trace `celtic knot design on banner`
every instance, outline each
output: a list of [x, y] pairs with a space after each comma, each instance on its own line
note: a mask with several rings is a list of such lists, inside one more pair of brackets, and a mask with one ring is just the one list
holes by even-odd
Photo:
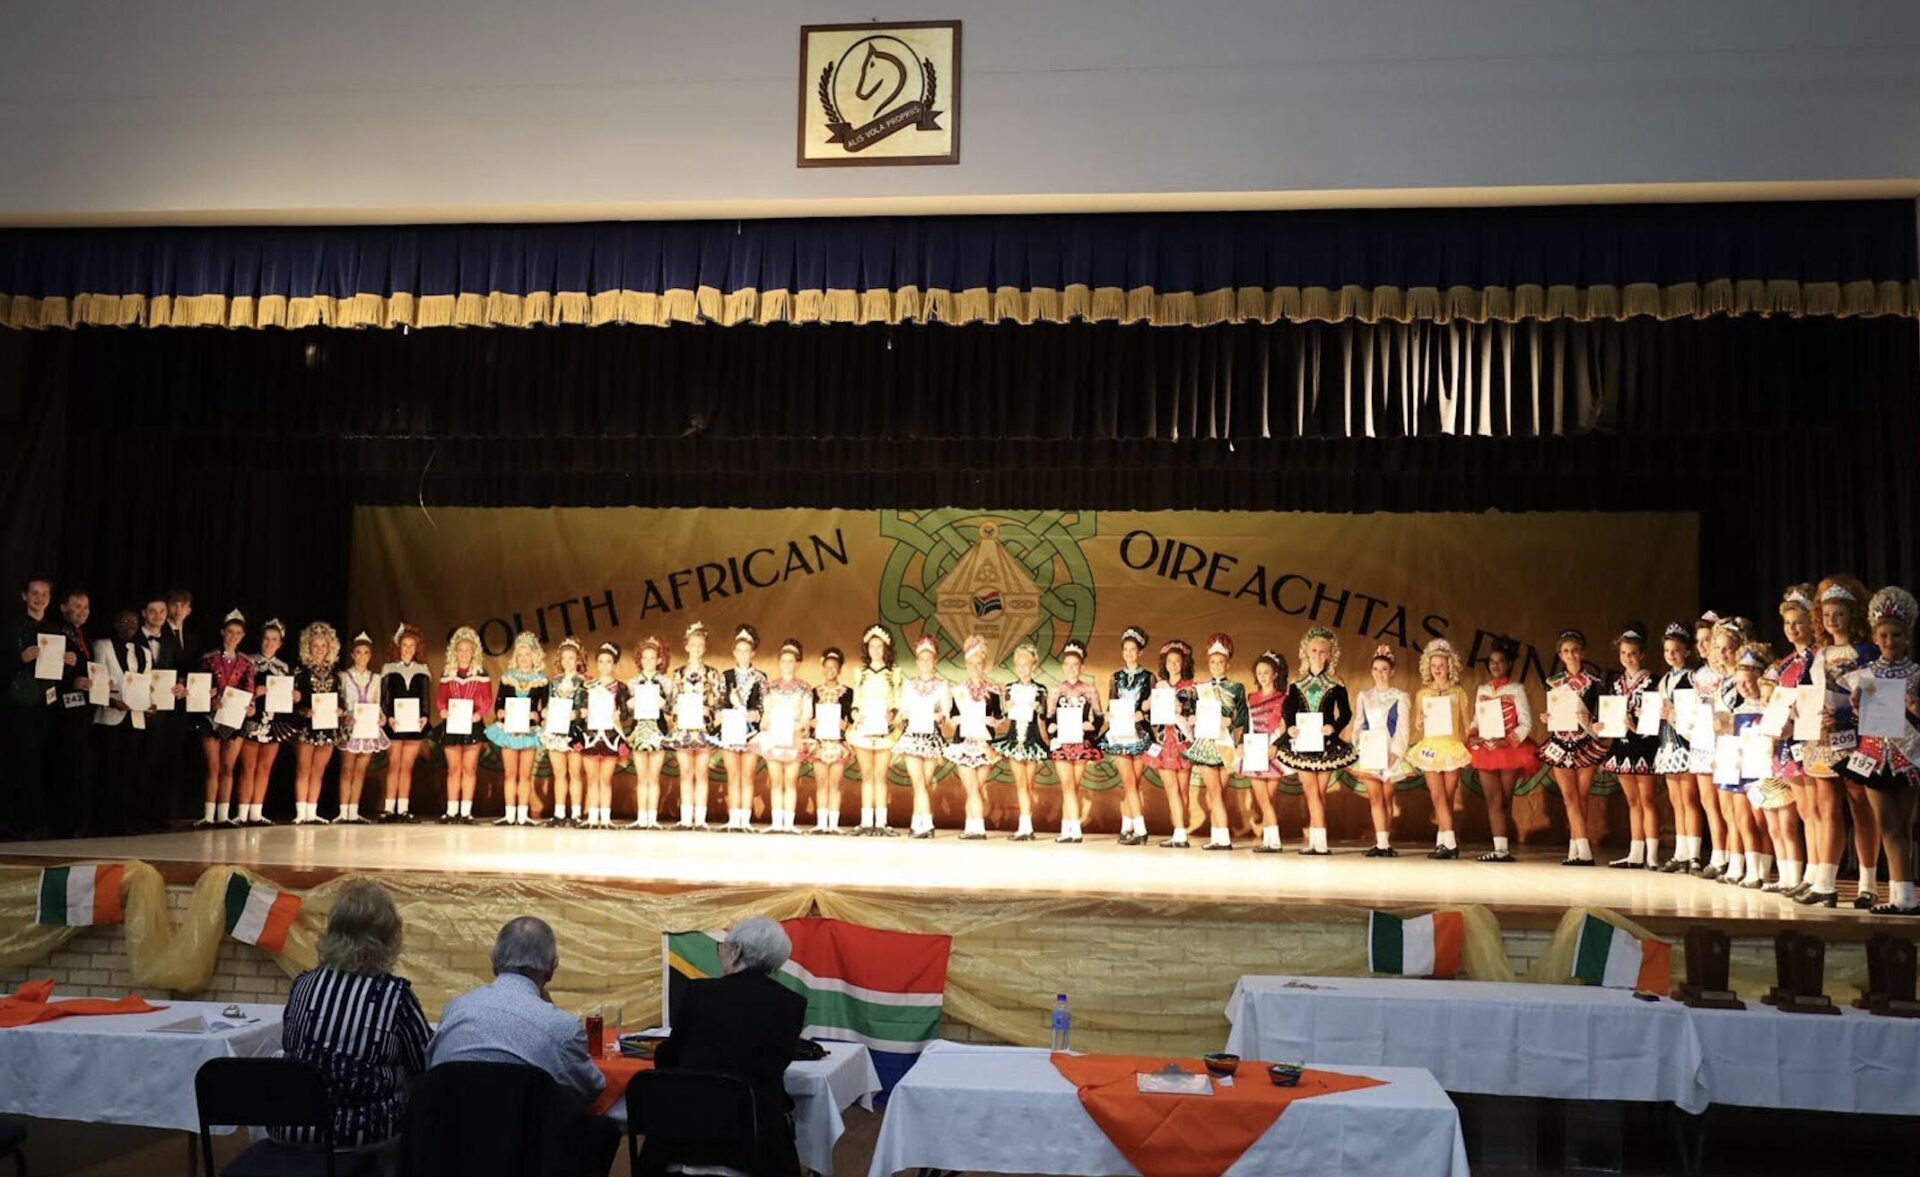
[[1094, 512], [1042, 511], [979, 511], [951, 508], [926, 511], [880, 511], [880, 535], [895, 542], [878, 585], [880, 618], [894, 633], [899, 650], [923, 632], [940, 638], [943, 662], [957, 668], [964, 664], [959, 645], [972, 632], [987, 638], [989, 667], [1004, 666], [1018, 644], [1031, 639], [1041, 652], [1041, 679], [1057, 680], [1057, 650], [1068, 640], [1088, 641], [1093, 632], [1097, 601], [1091, 566], [1081, 545], [1098, 534]]

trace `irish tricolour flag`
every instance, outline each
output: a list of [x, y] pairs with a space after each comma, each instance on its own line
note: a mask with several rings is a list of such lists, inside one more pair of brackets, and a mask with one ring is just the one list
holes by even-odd
[[1665, 995], [1671, 985], [1671, 946], [1662, 940], [1651, 938], [1641, 939], [1595, 916], [1587, 915], [1583, 919], [1574, 959], [1573, 975], [1589, 985], [1631, 989]]
[[226, 892], [225, 910], [227, 931], [235, 939], [277, 954], [284, 949], [288, 932], [302, 905], [301, 898], [263, 883], [255, 883], [242, 874], [236, 873], [230, 876]]
[[1464, 924], [1462, 913], [1441, 911], [1410, 919], [1402, 919], [1382, 911], [1371, 911], [1369, 921], [1369, 968], [1371, 972], [1420, 977], [1454, 977], [1462, 971]]
[[[782, 921], [793, 944], [792, 957], [775, 978], [808, 999], [806, 1036], [862, 1042], [869, 1048], [884, 1089], [889, 1090], [938, 1031], [951, 946], [951, 937], [886, 931], [828, 919], [808, 917]], [[724, 932], [669, 932], [663, 938], [667, 987], [666, 1020], [670, 1028], [674, 1006], [690, 980], [721, 975], [718, 951]]]
[[69, 926], [76, 927], [119, 923], [124, 918], [121, 891], [125, 868], [119, 864], [88, 864], [46, 868], [41, 871], [36, 923], [43, 925]]

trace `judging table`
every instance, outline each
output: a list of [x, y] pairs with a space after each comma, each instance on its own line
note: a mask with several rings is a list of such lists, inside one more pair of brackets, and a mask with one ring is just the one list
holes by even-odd
[[197, 1132], [198, 1122], [193, 1079], [201, 1065], [212, 1058], [272, 1056], [281, 1046], [281, 1005], [245, 1004], [239, 1007], [250, 1020], [233, 1028], [194, 1033], [160, 1032], [154, 1028], [197, 1016], [209, 1023], [220, 1021], [226, 1003], [174, 1001], [151, 1013], [70, 1017], [0, 1030], [0, 1112], [43, 1118], [116, 1124]]
[[[968, 1172], [1034, 1173], [1094, 1177], [1127, 1177], [1138, 1173], [1082, 1107], [1075, 1087], [1056, 1070], [1049, 1051], [1036, 1048], [965, 1045], [936, 1040], [892, 1091], [868, 1177], [924, 1168]], [[1227, 1171], [1232, 1174], [1303, 1173], [1323, 1177], [1386, 1173], [1466, 1177], [1468, 1166], [1457, 1110], [1431, 1074], [1412, 1068], [1325, 1066], [1317, 1069], [1367, 1075], [1383, 1085], [1296, 1101]], [[1267, 1082], [1260, 1070], [1243, 1068], [1237, 1082]]]
[[1673, 1000], [1641, 1001], [1626, 991], [1582, 986], [1384, 978], [1250, 976], [1239, 979], [1226, 1011], [1232, 1028], [1226, 1049], [1249, 1056], [1427, 1068], [1448, 1092], [1577, 1100], [1667, 1102], [1696, 1115], [1713, 1104], [1920, 1116], [1920, 1020], [1876, 1017], [1847, 1007], [1837, 1015], [1786, 1014], [1754, 1001], [1744, 1010], [1695, 1010]]

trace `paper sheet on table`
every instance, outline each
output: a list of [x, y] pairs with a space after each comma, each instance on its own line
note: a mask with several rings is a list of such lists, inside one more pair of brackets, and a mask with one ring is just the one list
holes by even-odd
[[1177, 690], [1169, 686], [1157, 686], [1151, 692], [1149, 698], [1149, 723], [1156, 727], [1171, 726], [1177, 722], [1178, 706]]
[[464, 736], [473, 734], [474, 703], [471, 699], [461, 698], [449, 699], [445, 717], [446, 731], [449, 736]]
[[662, 714], [663, 700], [662, 692], [659, 683], [643, 682], [632, 685], [632, 712], [637, 719], [657, 721]]
[[1696, 730], [1696, 714], [1699, 707], [1698, 693], [1694, 688], [1675, 688], [1672, 694], [1672, 701], [1674, 717], [1673, 724], [1676, 731], [1692, 742], [1690, 734]]
[[1759, 725], [1761, 731], [1771, 738], [1779, 738], [1784, 735], [1790, 718], [1794, 699], [1793, 691], [1786, 688], [1776, 687], [1769, 697]]
[[503, 720], [504, 728], [507, 733], [520, 735], [531, 734], [531, 696], [508, 696], [503, 703]]
[[143, 712], [149, 710], [152, 704], [151, 676], [147, 673], [131, 672], [124, 676], [122, 686], [122, 699], [130, 712]]
[[106, 666], [101, 663], [89, 661], [86, 665], [86, 670], [89, 681], [88, 696], [88, 703], [95, 706], [105, 706], [111, 703], [111, 683]]
[[748, 738], [748, 716], [745, 708], [723, 708], [720, 714], [720, 743], [736, 746], [746, 743]]
[[588, 693], [586, 726], [590, 731], [603, 732], [611, 730], [615, 723], [615, 700], [614, 693], [605, 687], [596, 686], [590, 689]]
[[35, 661], [34, 679], [42, 681], [53, 681], [61, 678], [65, 669], [64, 658], [66, 651], [64, 634], [40, 634], [38, 638], [38, 650]]
[[1627, 734], [1627, 713], [1628, 697], [1620, 695], [1606, 695], [1601, 697], [1598, 704], [1597, 733], [1602, 739], [1623, 739]]
[[1115, 697], [1109, 702], [1108, 711], [1109, 739], [1115, 744], [1130, 744], [1138, 741], [1137, 726], [1137, 718], [1132, 697]]
[[907, 733], [917, 735], [936, 735], [936, 698], [911, 687], [905, 693], [907, 717]]
[[1642, 736], [1659, 736], [1661, 728], [1663, 699], [1657, 694], [1649, 692], [1641, 696], [1640, 707], [1636, 717], [1635, 734]]
[[190, 672], [187, 676], [187, 692], [185, 698], [185, 710], [190, 713], [206, 713], [211, 710], [212, 674], [205, 672]]
[[353, 709], [350, 739], [358, 741], [377, 741], [379, 737], [380, 706], [376, 703], [355, 703]]
[[991, 738], [986, 719], [986, 700], [963, 696], [958, 701], [960, 717], [960, 735], [963, 740], [974, 741], [983, 741]]
[[763, 732], [774, 747], [788, 748], [796, 746], [800, 710], [798, 700], [790, 695], [771, 695], [767, 701]]
[[573, 717], [572, 700], [550, 696], [545, 714], [544, 732], [549, 735], [564, 736], [569, 734]]
[[1357, 766], [1360, 770], [1382, 776], [1389, 769], [1390, 743], [1390, 733], [1384, 728], [1384, 717], [1377, 724], [1359, 733]]
[[1062, 700], [1056, 712], [1056, 737], [1059, 744], [1077, 744], [1085, 741], [1086, 731], [1086, 717], [1084, 705], [1075, 700]]
[[[1270, 771], [1270, 733], [1248, 732], [1242, 744], [1241, 773], [1264, 773]], [[1301, 750], [1298, 742], [1296, 738], [1295, 745], [1296, 750]]]
[[1863, 736], [1882, 738], [1899, 738], [1905, 734], [1907, 724], [1904, 709], [1906, 680], [1870, 678], [1863, 675], [1860, 680], [1860, 708], [1859, 733]]
[[311, 728], [316, 731], [324, 731], [337, 730], [339, 725], [339, 694], [335, 692], [316, 692], [311, 699]]
[[838, 742], [842, 737], [843, 720], [840, 703], [817, 703], [814, 712], [814, 726], [816, 738], [823, 741]]
[[1700, 748], [1710, 748], [1715, 747], [1718, 737], [1715, 712], [1708, 706], [1696, 706], [1693, 713], [1693, 727], [1688, 737], [1689, 746]]
[[1223, 713], [1222, 703], [1218, 696], [1210, 692], [1198, 698], [1197, 705], [1195, 734], [1197, 739], [1218, 740], [1222, 739], [1224, 734]]
[[291, 676], [281, 675], [269, 675], [266, 681], [265, 712], [268, 716], [290, 714], [294, 708], [293, 692], [294, 682]]
[[1548, 691], [1548, 722], [1550, 733], [1570, 733], [1580, 730], [1579, 712], [1580, 704], [1579, 696], [1572, 690], [1562, 687]]
[[1507, 735], [1504, 711], [1499, 698], [1479, 699], [1476, 704], [1476, 726], [1478, 736], [1484, 740], [1500, 739]]
[[222, 690], [218, 710], [213, 720], [217, 725], [232, 728], [239, 728], [246, 720], [246, 709], [252, 698], [247, 691], [231, 687]]
[[1751, 728], [1740, 736], [1740, 778], [1749, 780], [1764, 779], [1772, 775], [1773, 739]]
[[1421, 706], [1423, 725], [1423, 733], [1426, 738], [1455, 736], [1451, 700], [1443, 696], [1429, 696], [1421, 699]]
[[704, 728], [705, 724], [704, 700], [698, 692], [690, 688], [677, 694], [675, 700], [675, 718], [676, 728], [682, 731], [692, 731]]
[[1810, 741], [1820, 739], [1825, 703], [1825, 688], [1817, 684], [1806, 684], [1794, 689], [1795, 700], [1792, 738], [1797, 741]]
[[1740, 737], [1733, 735], [1721, 735], [1714, 744], [1713, 781], [1716, 785], [1737, 785], [1740, 781]]
[[1023, 727], [1032, 721], [1038, 700], [1038, 689], [1037, 685], [1016, 683], [1008, 686], [1009, 711], [1010, 717], [1015, 724]]
[[420, 700], [412, 697], [403, 697], [394, 699], [392, 727], [397, 732], [410, 734], [422, 731], [422, 717]]
[[152, 672], [151, 681], [151, 692], [154, 709], [158, 711], [173, 711], [175, 706], [174, 692], [177, 684], [177, 671], [173, 669], [157, 669]]
[[1323, 715], [1317, 712], [1302, 712], [1296, 717], [1295, 724], [1297, 730], [1291, 745], [1294, 750], [1303, 753], [1323, 753], [1325, 749], [1325, 720]]

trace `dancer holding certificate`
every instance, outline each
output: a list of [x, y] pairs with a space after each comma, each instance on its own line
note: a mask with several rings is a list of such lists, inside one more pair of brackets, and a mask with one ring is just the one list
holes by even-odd
[[1237, 775], [1248, 782], [1258, 808], [1261, 826], [1261, 843], [1253, 849], [1255, 853], [1279, 853], [1283, 849], [1274, 800], [1274, 789], [1289, 771], [1277, 753], [1286, 736], [1288, 691], [1284, 687], [1287, 671], [1285, 659], [1274, 650], [1262, 651], [1253, 664], [1254, 689], [1248, 695], [1248, 731], [1243, 742]]
[[[295, 794], [296, 802], [295, 824], [325, 823], [317, 808], [326, 770], [340, 739], [337, 711], [340, 692], [339, 669], [340, 642], [336, 630], [328, 623], [318, 621], [308, 624], [300, 634], [298, 651], [301, 663], [293, 684], [297, 733]], [[335, 711], [334, 722], [325, 728], [313, 723], [313, 702], [320, 694], [333, 696]]]
[[548, 825], [559, 826], [584, 821], [585, 770], [583, 756], [586, 696], [581, 642], [569, 635], [558, 646], [559, 673], [549, 678], [540, 738], [547, 752], [553, 785], [553, 805], [547, 817]]
[[778, 657], [778, 674], [766, 684], [763, 718], [758, 738], [759, 754], [768, 766], [770, 789], [770, 833], [797, 835], [797, 781], [806, 746], [805, 735], [812, 723], [813, 688], [798, 676], [797, 669], [805, 651], [797, 638], [789, 638], [782, 642]]
[[1519, 650], [1511, 638], [1497, 637], [1487, 658], [1489, 679], [1476, 689], [1473, 725], [1466, 742], [1486, 809], [1493, 847], [1477, 860], [1492, 863], [1514, 863], [1510, 842], [1510, 812], [1517, 784], [1539, 771], [1538, 749], [1531, 739], [1533, 713], [1525, 688], [1512, 678]]
[[996, 751], [1008, 761], [1015, 781], [1020, 823], [1011, 840], [1027, 842], [1035, 839], [1033, 823], [1034, 783], [1038, 765], [1049, 759], [1048, 737], [1044, 721], [1047, 704], [1047, 690], [1033, 678], [1038, 662], [1038, 651], [1031, 642], [1021, 644], [1012, 655], [1016, 680], [1005, 688], [1005, 701], [1009, 723], [1006, 733], [994, 746]]
[[1104, 718], [1099, 687], [1080, 676], [1087, 651], [1083, 643], [1070, 639], [1061, 650], [1062, 679], [1050, 698], [1051, 755], [1062, 791], [1062, 827], [1057, 841], [1077, 844], [1083, 840], [1081, 782], [1087, 764], [1104, 758], [1094, 734]]
[[723, 699], [719, 675], [704, 662], [707, 640], [705, 624], [695, 621], [687, 627], [682, 638], [687, 662], [669, 673], [672, 727], [663, 744], [673, 751], [679, 783], [679, 829], [706, 830], [712, 741], [707, 730]]
[[236, 779], [234, 823], [244, 826], [263, 826], [271, 824], [263, 815], [264, 800], [281, 745], [295, 737], [297, 725], [294, 721], [291, 670], [287, 662], [279, 656], [284, 643], [285, 625], [276, 618], [267, 620], [261, 628], [259, 653], [254, 656], [253, 701], [246, 713]]
[[893, 756], [905, 762], [912, 786], [912, 811], [910, 834], [915, 839], [933, 839], [935, 827], [931, 808], [931, 785], [947, 745], [940, 735], [940, 724], [951, 711], [952, 703], [947, 683], [937, 673], [938, 641], [928, 633], [914, 643], [915, 674], [904, 681], [899, 694], [899, 709], [905, 720], [905, 729], [893, 748]]
[[493, 824], [529, 826], [534, 769], [542, 743], [538, 729], [549, 689], [539, 637], [529, 631], [516, 634], [508, 653], [509, 664], [501, 677], [493, 720], [483, 734], [501, 751], [504, 813]]
[[967, 675], [963, 683], [951, 691], [951, 709], [946, 721], [949, 739], [944, 755], [960, 777], [965, 796], [964, 825], [961, 840], [984, 840], [986, 836], [983, 792], [986, 773], [993, 761], [992, 743], [1003, 725], [1001, 688], [986, 676], [987, 643], [980, 635], [970, 635], [962, 645]]
[[1100, 748], [1119, 771], [1122, 787], [1122, 828], [1119, 842], [1124, 845], [1144, 845], [1148, 841], [1140, 788], [1141, 756], [1154, 742], [1147, 723], [1149, 702], [1154, 680], [1153, 673], [1139, 662], [1148, 645], [1148, 632], [1137, 626], [1128, 626], [1121, 634], [1122, 667], [1111, 675], [1107, 729], [1101, 739]]
[[1585, 660], [1586, 638], [1581, 630], [1570, 628], [1562, 631], [1555, 643], [1561, 669], [1548, 677], [1548, 738], [1541, 750], [1541, 757], [1550, 767], [1564, 804], [1570, 835], [1570, 851], [1565, 866], [1592, 866], [1594, 862], [1587, 822], [1587, 811], [1594, 774], [1606, 755], [1606, 745], [1596, 736], [1593, 721], [1604, 685], [1597, 669]]
[[856, 672], [853, 684], [853, 732], [849, 741], [853, 746], [861, 780], [861, 821], [856, 833], [863, 836], [889, 836], [887, 776], [895, 743], [894, 716], [903, 675], [895, 666], [892, 632], [879, 623], [869, 626], [862, 636], [863, 664]]
[[359, 812], [367, 769], [373, 755], [389, 749], [391, 742], [381, 726], [380, 691], [382, 678], [372, 669], [373, 639], [363, 630], [353, 638], [349, 655], [349, 666], [341, 672], [337, 720], [345, 735], [340, 744], [341, 764], [337, 823], [360, 824], [369, 820]]
[[851, 720], [854, 692], [839, 681], [845, 658], [839, 647], [828, 647], [821, 655], [823, 681], [813, 690], [812, 715], [812, 737], [807, 744], [806, 755], [814, 766], [816, 825], [810, 834], [838, 836], [842, 799], [841, 792], [849, 752], [844, 727]]
[[1209, 842], [1203, 848], [1210, 851], [1229, 851], [1233, 849], [1225, 799], [1226, 777], [1234, 748], [1247, 728], [1248, 718], [1245, 687], [1227, 677], [1234, 649], [1230, 636], [1219, 631], [1208, 638], [1207, 649], [1210, 678], [1195, 687], [1194, 738], [1185, 751], [1188, 762], [1196, 766], [1205, 789], [1207, 809], [1211, 822]]
[[660, 777], [664, 765], [666, 729], [665, 709], [672, 685], [664, 672], [665, 646], [659, 637], [647, 636], [635, 650], [638, 672], [628, 685], [633, 721], [628, 733], [636, 774], [636, 816], [633, 828], [659, 829]]
[[1460, 660], [1445, 638], [1429, 641], [1421, 656], [1422, 687], [1414, 698], [1420, 738], [1407, 752], [1407, 761], [1424, 776], [1437, 829], [1435, 846], [1428, 857], [1445, 860], [1458, 859], [1454, 815], [1460, 772], [1472, 762], [1462, 735], [1467, 731], [1468, 696], [1459, 682]]
[[722, 672], [720, 683], [722, 700], [716, 744], [722, 751], [727, 793], [728, 821], [724, 829], [729, 832], [752, 832], [752, 803], [760, 758], [756, 748], [756, 735], [761, 722], [766, 677], [752, 662], [758, 643], [757, 629], [744, 623], [735, 629], [733, 645], [734, 664]]
[[381, 702], [388, 734], [391, 740], [382, 821], [410, 823], [419, 820], [410, 810], [412, 775], [424, 741], [432, 680], [430, 670], [421, 659], [425, 640], [419, 628], [403, 622], [396, 630], [391, 641], [388, 662], [382, 667]]
[[1192, 768], [1185, 755], [1192, 728], [1196, 694], [1193, 682], [1193, 650], [1187, 641], [1175, 638], [1160, 647], [1161, 677], [1156, 681], [1149, 697], [1149, 719], [1158, 741], [1146, 751], [1145, 760], [1156, 772], [1170, 810], [1171, 837], [1162, 843], [1163, 848], [1185, 848], [1189, 845], [1185, 814]]
[[[196, 828], [233, 824], [230, 810], [235, 784], [235, 766], [243, 746], [242, 728], [253, 704], [248, 703], [238, 722], [222, 722], [233, 718], [209, 710], [210, 697], [195, 698], [194, 674], [189, 676], [188, 711], [193, 711], [198, 700], [200, 714], [195, 718], [207, 767], [206, 773], [203, 817], [194, 823]], [[209, 682], [212, 691], [238, 690], [253, 698], [255, 661], [238, 650], [245, 635], [245, 617], [236, 609], [225, 616], [220, 633], [221, 647], [204, 654], [197, 674]]]
[[1659, 815], [1656, 807], [1653, 762], [1660, 742], [1658, 733], [1660, 697], [1651, 672], [1645, 666], [1645, 624], [1634, 620], [1616, 637], [1616, 650], [1622, 669], [1611, 681], [1610, 696], [1601, 698], [1602, 735], [1612, 740], [1604, 768], [1615, 776], [1628, 803], [1630, 840], [1628, 856], [1609, 862], [1610, 868], [1658, 868]]
[[1920, 915], [1920, 898], [1915, 898], [1914, 821], [1920, 794], [1920, 671], [1912, 657], [1912, 630], [1920, 611], [1912, 594], [1891, 585], [1873, 594], [1867, 612], [1878, 657], [1849, 676], [1850, 700], [1859, 719], [1860, 745], [1841, 767], [1849, 779], [1865, 787], [1882, 831], [1890, 878], [1890, 902], [1872, 908], [1876, 915]]
[[1391, 824], [1397, 783], [1413, 773], [1407, 758], [1410, 732], [1414, 724], [1413, 702], [1407, 693], [1391, 684], [1396, 662], [1393, 647], [1383, 644], [1377, 647], [1370, 662], [1371, 686], [1360, 692], [1357, 701], [1356, 755], [1355, 774], [1367, 790], [1375, 841], [1365, 857], [1398, 857], [1391, 845]]
[[477, 632], [467, 625], [454, 629], [447, 648], [445, 667], [437, 689], [436, 710], [441, 728], [441, 745], [447, 761], [447, 787], [446, 810], [440, 824], [472, 824], [472, 809], [481, 739], [480, 719], [491, 713], [493, 693], [492, 682], [479, 658], [480, 642]]
[[1353, 718], [1347, 689], [1338, 677], [1339, 644], [1331, 629], [1315, 626], [1302, 637], [1299, 653], [1301, 674], [1288, 687], [1285, 705], [1286, 735], [1278, 752], [1283, 764], [1299, 773], [1308, 812], [1306, 844], [1301, 853], [1312, 856], [1329, 855], [1326, 822], [1326, 796], [1334, 773], [1356, 762], [1355, 748], [1340, 736]]
[[594, 675], [585, 682], [586, 717], [581, 753], [587, 777], [584, 822], [585, 828], [612, 829], [611, 808], [612, 778], [619, 761], [627, 752], [627, 736], [622, 727], [622, 716], [630, 710], [626, 685], [615, 673], [622, 651], [614, 642], [603, 642], [595, 652]]

